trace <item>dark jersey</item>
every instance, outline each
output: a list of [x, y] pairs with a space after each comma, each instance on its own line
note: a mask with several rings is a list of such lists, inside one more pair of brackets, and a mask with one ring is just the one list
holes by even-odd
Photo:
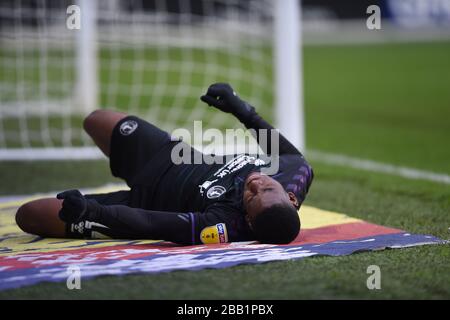
[[[221, 157], [223, 164], [201, 164], [197, 165], [189, 164], [174, 165], [167, 161], [167, 167], [157, 172], [150, 167], [148, 172], [144, 172], [131, 189], [132, 206], [149, 210], [187, 213], [179, 217], [189, 220], [193, 226], [187, 232], [195, 234], [195, 243], [206, 242], [213, 239], [204, 239], [211, 234], [201, 234], [205, 228], [214, 234], [219, 232], [215, 226], [219, 225], [223, 230], [224, 238], [214, 240], [240, 241], [253, 240], [254, 237], [245, 219], [245, 210], [243, 204], [244, 181], [249, 174], [271, 165], [267, 157], [261, 158], [255, 155], [241, 154], [233, 157]], [[294, 193], [300, 203], [304, 201], [313, 177], [312, 169], [301, 154], [283, 154], [278, 158], [279, 164], [279, 169], [277, 173], [271, 176], [283, 186], [286, 191]]]

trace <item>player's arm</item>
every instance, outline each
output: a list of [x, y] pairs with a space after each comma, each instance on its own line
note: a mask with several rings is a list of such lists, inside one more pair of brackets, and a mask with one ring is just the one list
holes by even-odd
[[91, 199], [87, 199], [77, 190], [69, 190], [57, 195], [57, 198], [63, 199], [62, 208], [59, 213], [60, 219], [67, 223], [77, 223], [85, 220], [102, 224], [108, 228], [107, 232], [110, 237], [118, 238], [129, 237], [135, 239], [142, 239], [165, 240], [184, 245], [192, 245], [202, 243], [200, 237], [201, 231], [208, 226], [215, 225], [214, 217], [208, 214], [195, 212], [191, 213], [182, 213], [162, 211], [147, 210], [120, 205], [102, 205]]
[[[275, 128], [265, 121], [255, 110], [255, 108], [242, 99], [237, 95], [229, 84], [221, 83], [210, 85], [206, 94], [201, 97], [201, 100], [211, 106], [213, 106], [224, 112], [233, 114], [239, 121], [245, 125], [247, 129], [253, 129], [256, 133], [256, 138], [258, 143], [265, 153], [271, 154], [271, 148], [270, 144], [271, 138], [271, 130]], [[279, 134], [279, 154], [300, 154], [300, 152], [281, 134]], [[260, 129], [264, 129], [267, 130], [267, 145], [262, 145], [260, 142]]]

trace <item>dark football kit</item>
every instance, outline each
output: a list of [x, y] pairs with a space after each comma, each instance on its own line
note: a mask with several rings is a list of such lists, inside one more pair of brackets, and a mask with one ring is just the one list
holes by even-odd
[[[87, 194], [86, 199], [94, 200], [108, 209], [94, 214], [87, 220], [67, 224], [67, 236], [79, 238], [100, 238], [104, 237], [128, 239], [162, 239], [186, 245], [221, 243], [240, 241], [251, 241], [255, 238], [245, 218], [246, 213], [243, 204], [244, 181], [251, 172], [260, 172], [269, 167], [274, 158], [248, 154], [240, 154], [216, 157], [213, 164], [201, 163], [187, 163], [175, 164], [172, 160], [174, 148], [191, 153], [190, 159], [202, 158], [203, 154], [166, 132], [135, 116], [127, 116], [118, 122], [112, 133], [110, 151], [110, 167], [113, 175], [125, 180], [130, 190], [101, 194]], [[303, 202], [313, 178], [313, 170], [300, 152], [280, 134], [279, 139], [278, 171], [270, 176], [279, 182], [287, 192], [294, 193], [300, 205]], [[243, 123], [248, 129], [274, 129], [254, 111]]]

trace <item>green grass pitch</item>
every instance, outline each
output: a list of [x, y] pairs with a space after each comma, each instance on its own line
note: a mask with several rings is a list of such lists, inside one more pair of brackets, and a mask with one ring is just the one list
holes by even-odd
[[[431, 171], [450, 174], [450, 58], [450, 43], [420, 43], [416, 44], [400, 44], [306, 47], [304, 51], [304, 70], [307, 144], [310, 149], [332, 152]], [[344, 257], [319, 257], [293, 261], [240, 266], [226, 269], [191, 272], [182, 271], [153, 275], [134, 275], [122, 277], [102, 277], [82, 282], [82, 290], [69, 291], [64, 283], [44, 284], [0, 292], [0, 299], [23, 298], [100, 299], [107, 298], [184, 299], [326, 299], [330, 298], [373, 299], [450, 299], [450, 246], [444, 245], [356, 254]], [[446, 239], [450, 238], [450, 185], [401, 178], [395, 176], [321, 164], [312, 161], [316, 176], [306, 204], [325, 209], [341, 212], [382, 225], [400, 228], [415, 233], [431, 234]], [[108, 165], [105, 161], [87, 161], [83, 162], [0, 162], [0, 194], [23, 194], [78, 187], [90, 187], [118, 181], [110, 176]], [[368, 290], [366, 286], [366, 268], [373, 263], [381, 267], [381, 290]]]

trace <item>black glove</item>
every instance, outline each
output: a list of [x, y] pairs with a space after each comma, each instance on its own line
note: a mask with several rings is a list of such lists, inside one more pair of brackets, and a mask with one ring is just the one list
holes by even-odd
[[75, 223], [82, 220], [86, 217], [88, 209], [92, 210], [93, 204], [89, 201], [77, 190], [69, 190], [61, 193], [57, 194], [57, 199], [63, 199], [62, 207], [59, 212], [59, 216], [62, 221], [69, 223]]
[[213, 106], [220, 110], [224, 112], [234, 114], [240, 121], [244, 120], [248, 117], [254, 113], [254, 109], [251, 105], [244, 101], [240, 99], [229, 84], [223, 83], [217, 83], [210, 86], [207, 91], [206, 95], [201, 96], [201, 100], [206, 103], [210, 106]]

